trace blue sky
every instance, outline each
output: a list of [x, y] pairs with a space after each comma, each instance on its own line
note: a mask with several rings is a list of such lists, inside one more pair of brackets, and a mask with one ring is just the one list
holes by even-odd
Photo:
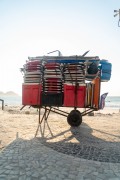
[[44, 55], [48, 52], [58, 49], [62, 52], [63, 55], [82, 55], [85, 51], [90, 50], [89, 55], [95, 56], [98, 55], [102, 59], [106, 59], [110, 61], [113, 66], [112, 73], [112, 77], [110, 81], [106, 83], [102, 83], [102, 87], [101, 92], [109, 92], [109, 95], [120, 95], [120, 85], [119, 81], [120, 63], [120, 29], [117, 25], [118, 17], [113, 17], [114, 13], [114, 9], [120, 9], [120, 0], [52, 0], [0, 0], [0, 68], [0, 90], [5, 92], [11, 90], [15, 91], [16, 93], [21, 94], [22, 88], [22, 81], [23, 83], [22, 75], [19, 70], [25, 62], [28, 56], [33, 56]]

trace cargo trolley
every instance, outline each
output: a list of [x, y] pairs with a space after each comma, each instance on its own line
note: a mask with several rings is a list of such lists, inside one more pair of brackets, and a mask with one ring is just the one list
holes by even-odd
[[[100, 60], [98, 56], [85, 56], [86, 52], [84, 55], [80, 56], [74, 55], [76, 56], [61, 56], [59, 53], [59, 56], [46, 56], [28, 57], [28, 59], [21, 69], [23, 73], [22, 96], [22, 102], [23, 106], [21, 109], [28, 105], [39, 109], [39, 124], [48, 119], [50, 112], [53, 112], [61, 115], [67, 117], [67, 121], [70, 126], [79, 126], [82, 122], [82, 117], [86, 115], [95, 111], [99, 110], [100, 100], [100, 92], [101, 82], [106, 82], [110, 80], [111, 74], [111, 64], [106, 60]], [[64, 106], [65, 107], [73, 108], [73, 110], [69, 113], [63, 110]], [[45, 110], [41, 118], [40, 114], [41, 108]], [[63, 107], [62, 109], [58, 107]], [[81, 111], [78, 110], [81, 109]]]

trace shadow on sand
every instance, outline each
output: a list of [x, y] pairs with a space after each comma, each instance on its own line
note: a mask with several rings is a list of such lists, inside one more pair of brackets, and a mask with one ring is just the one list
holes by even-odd
[[[120, 142], [112, 142], [106, 141], [93, 135], [93, 129], [85, 123], [82, 123], [82, 125], [78, 127], [71, 127], [67, 126], [67, 128], [63, 131], [62, 129], [56, 130], [55, 127], [50, 128], [50, 127], [47, 121], [39, 130], [38, 132], [38, 136], [30, 140], [26, 140], [22, 139], [20, 141], [24, 142], [24, 144], [30, 143], [37, 140], [37, 144], [33, 145], [35, 146], [34, 148], [38, 147], [41, 143], [46, 146], [53, 149], [54, 150], [65, 154], [70, 155], [81, 158], [91, 160], [103, 162], [120, 163], [120, 150], [119, 152], [120, 146]], [[98, 131], [104, 135], [108, 135], [109, 134], [105, 132], [102, 132], [98, 130], [94, 129], [94, 131]], [[109, 135], [113, 136], [115, 135], [110, 134]], [[120, 138], [120, 136], [117, 136], [117, 138]], [[7, 148], [8, 148], [12, 146], [8, 146]], [[19, 137], [18, 140], [19, 142]]]
[[[40, 142], [44, 144], [44, 145], [53, 149], [59, 152], [81, 158], [103, 162], [107, 162], [120, 163], [120, 150], [119, 152], [120, 146], [120, 142], [112, 142], [106, 141], [93, 135], [93, 130], [103, 134], [104, 135], [114, 136], [118, 138], [120, 138], [120, 136], [116, 136], [112, 134], [102, 131], [95, 129], [93, 129], [85, 123], [82, 123], [82, 125], [78, 127], [71, 127], [67, 129], [66, 130], [54, 135], [54, 130], [51, 130], [50, 127], [47, 121], [46, 125], [46, 129], [43, 128], [43, 132], [41, 128], [40, 131], [40, 133], [41, 137], [37, 137]], [[47, 130], [48, 128], [48, 132]]]

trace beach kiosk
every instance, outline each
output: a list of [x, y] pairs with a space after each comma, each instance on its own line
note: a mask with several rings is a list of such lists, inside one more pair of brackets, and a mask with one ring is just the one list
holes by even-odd
[[[100, 92], [101, 82], [106, 82], [110, 80], [111, 74], [111, 64], [106, 60], [100, 60], [98, 56], [86, 56], [87, 53], [81, 56], [77, 55], [71, 56], [62, 56], [59, 52], [59, 56], [46, 56], [28, 57], [28, 59], [21, 69], [23, 73], [22, 96], [22, 102], [23, 106], [31, 106], [39, 109], [39, 124], [41, 124], [43, 120], [47, 120], [49, 116], [50, 112], [53, 112], [61, 115], [67, 117], [67, 121], [70, 126], [79, 126], [82, 122], [82, 117], [94, 111], [99, 110], [100, 98]], [[68, 113], [64, 111], [64, 107], [73, 107], [72, 111]], [[41, 108], [45, 110], [41, 118], [40, 117], [40, 112]]]

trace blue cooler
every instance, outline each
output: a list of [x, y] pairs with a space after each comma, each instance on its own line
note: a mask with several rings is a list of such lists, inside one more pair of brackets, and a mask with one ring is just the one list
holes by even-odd
[[112, 64], [107, 61], [109, 60], [100, 60], [101, 70], [102, 70], [101, 77], [101, 81], [104, 82], [109, 81], [111, 77], [112, 65]]

